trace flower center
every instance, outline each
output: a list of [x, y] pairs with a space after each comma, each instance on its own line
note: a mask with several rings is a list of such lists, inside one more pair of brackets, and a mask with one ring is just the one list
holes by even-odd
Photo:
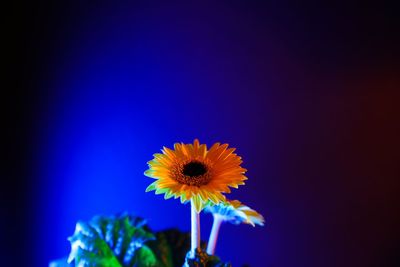
[[182, 172], [185, 176], [194, 177], [202, 175], [206, 173], [207, 172], [207, 168], [206, 167], [203, 163], [195, 161], [191, 162], [190, 162], [184, 165], [183, 168]]
[[211, 179], [211, 173], [208, 166], [204, 163], [199, 161], [194, 160], [181, 165], [179, 164], [171, 171], [172, 178], [181, 184], [184, 184], [192, 186], [200, 186], [205, 185], [209, 183]]

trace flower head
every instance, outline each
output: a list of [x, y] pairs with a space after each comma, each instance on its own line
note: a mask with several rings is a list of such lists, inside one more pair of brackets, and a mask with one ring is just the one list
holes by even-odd
[[231, 223], [236, 224], [244, 223], [249, 224], [253, 226], [258, 225], [264, 225], [264, 220], [263, 216], [254, 210], [247, 206], [243, 204], [238, 200], [227, 200], [224, 202], [222, 202], [216, 205], [211, 205], [207, 207], [205, 211], [221, 217], [223, 221], [227, 221]]
[[235, 148], [228, 148], [228, 144], [215, 143], [209, 150], [205, 144], [200, 144], [197, 139], [191, 144], [175, 143], [174, 150], [164, 147], [162, 153], [154, 154], [154, 159], [148, 162], [149, 168], [144, 175], [157, 180], [147, 187], [146, 192], [154, 190], [156, 194], [163, 194], [166, 199], [173, 197], [178, 198], [184, 203], [190, 200], [194, 203], [197, 212], [201, 211], [207, 203], [217, 204], [226, 199], [221, 193], [230, 193], [229, 187], [238, 188], [239, 185], [243, 185], [247, 177], [243, 176], [246, 170], [239, 165], [242, 163], [241, 157], [234, 153]]

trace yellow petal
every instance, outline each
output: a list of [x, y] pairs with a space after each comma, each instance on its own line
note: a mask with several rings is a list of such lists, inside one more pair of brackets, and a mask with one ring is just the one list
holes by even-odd
[[157, 189], [156, 185], [157, 181], [155, 182], [154, 182], [147, 187], [145, 191], [146, 192], [152, 191]]
[[173, 195], [171, 191], [167, 191], [164, 195], [164, 199], [168, 199], [172, 197], [173, 197]]
[[156, 177], [154, 171], [150, 169], [148, 171], [147, 169], [144, 173], [144, 175], [151, 178], [158, 179], [158, 177]]
[[202, 209], [202, 202], [199, 196], [198, 195], [194, 195], [191, 200], [193, 202], [195, 209], [197, 213], [200, 213]]

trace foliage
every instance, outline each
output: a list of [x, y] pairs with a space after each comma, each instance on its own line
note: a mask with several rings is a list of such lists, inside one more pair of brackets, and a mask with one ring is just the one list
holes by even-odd
[[[190, 233], [184, 233], [176, 229], [170, 229], [154, 233], [150, 229], [146, 224], [146, 221], [138, 217], [130, 216], [126, 214], [116, 216], [97, 216], [88, 222], [77, 222], [76, 229], [74, 235], [69, 238], [71, 245], [71, 250], [68, 260], [63, 259], [50, 263], [51, 267], [150, 267], [177, 267], [181, 266], [200, 267], [230, 267], [231, 265], [223, 263], [215, 256], [211, 256], [202, 251], [198, 252], [195, 259], [189, 259], [185, 256], [190, 249]], [[202, 248], [204, 249], [206, 243], [202, 242]]]
[[110, 267], [149, 267], [158, 266], [156, 257], [152, 250], [144, 244], [155, 237], [145, 226], [145, 220], [124, 214], [116, 217], [105, 217], [97, 216], [87, 223], [83, 222], [78, 222], [73, 236], [69, 238], [71, 245], [71, 252], [68, 259], [69, 264], [74, 261], [76, 266], [83, 267], [97, 266]]

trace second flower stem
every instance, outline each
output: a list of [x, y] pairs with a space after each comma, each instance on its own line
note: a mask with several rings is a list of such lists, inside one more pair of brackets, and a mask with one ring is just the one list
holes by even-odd
[[214, 218], [212, 228], [210, 235], [209, 240], [207, 247], [207, 254], [212, 255], [214, 255], [217, 241], [220, 227], [223, 220], [222, 217], [216, 214], [213, 215]]
[[193, 200], [191, 200], [191, 257], [194, 258], [195, 258], [196, 251], [200, 246], [200, 218], [199, 214], [196, 210]]

